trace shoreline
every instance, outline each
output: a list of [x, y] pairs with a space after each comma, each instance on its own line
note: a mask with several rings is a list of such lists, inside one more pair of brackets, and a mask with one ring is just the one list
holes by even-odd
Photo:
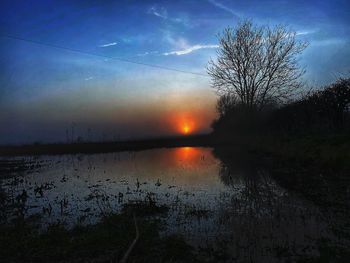
[[21, 145], [4, 145], [0, 146], [0, 157], [7, 157], [34, 155], [49, 155], [72, 154], [83, 154], [106, 153], [111, 152], [134, 151], [138, 151], [157, 148], [189, 147], [206, 147], [214, 145], [213, 137], [209, 134], [205, 135], [200, 135], [175, 137], [165, 138], [147, 139], [127, 141], [111, 142], [100, 142], [62, 143], [35, 144]]

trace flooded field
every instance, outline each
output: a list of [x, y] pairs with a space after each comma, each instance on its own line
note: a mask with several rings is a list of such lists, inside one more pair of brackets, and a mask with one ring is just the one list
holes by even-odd
[[225, 260], [236, 260], [240, 262], [279, 262], [287, 259], [292, 261], [309, 256], [319, 256], [322, 251], [320, 243], [326, 241], [339, 247], [345, 247], [349, 244], [345, 239], [335, 232], [333, 226], [339, 224], [339, 218], [298, 195], [279, 186], [271, 177], [268, 171], [245, 157], [237, 156], [234, 162], [229, 164], [216, 157], [212, 148], [182, 147], [180, 148], [147, 150], [138, 152], [127, 152], [86, 155], [71, 155], [12, 158], [13, 162], [23, 160], [32, 164], [29, 170], [19, 170], [1, 180], [1, 187], [6, 193], [14, 198], [26, 198], [26, 206], [22, 211], [26, 216], [40, 214], [43, 227], [56, 222], [63, 222], [70, 227], [76, 224], [92, 224], [98, 221], [101, 215], [112, 212], [118, 212], [126, 204], [135, 203], [139, 201], [151, 203], [166, 207], [168, 212], [157, 216], [164, 221], [163, 235], [180, 234], [201, 253]]

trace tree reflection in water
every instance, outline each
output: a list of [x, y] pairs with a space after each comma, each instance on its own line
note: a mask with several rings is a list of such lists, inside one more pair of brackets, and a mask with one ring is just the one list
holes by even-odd
[[329, 246], [336, 245], [347, 246], [349, 242], [334, 233], [332, 227], [338, 223], [336, 218], [326, 213], [312, 203], [293, 192], [278, 185], [261, 163], [261, 161], [252, 155], [232, 150], [228, 153], [225, 149], [216, 149], [213, 154], [222, 161], [219, 176], [223, 183], [231, 188], [233, 192], [229, 203], [223, 203], [219, 210], [218, 223], [225, 226], [225, 231], [221, 231], [228, 242], [221, 242], [220, 246], [225, 246], [225, 251], [231, 259], [241, 260], [251, 262], [279, 262], [282, 258], [294, 261], [301, 258], [316, 257], [320, 255], [320, 241], [329, 240]]

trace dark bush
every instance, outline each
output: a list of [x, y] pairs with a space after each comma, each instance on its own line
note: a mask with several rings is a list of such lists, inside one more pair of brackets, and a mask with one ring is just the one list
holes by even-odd
[[218, 100], [217, 109], [219, 114], [219, 118], [213, 122], [212, 127], [216, 135], [228, 137], [238, 134], [260, 134], [264, 132], [275, 133], [297, 134], [310, 133], [322, 134], [327, 133], [341, 132], [350, 128], [350, 78], [342, 79], [320, 90], [312, 92], [302, 98], [283, 105], [278, 106], [273, 102], [267, 104], [265, 108], [259, 111], [253, 111], [236, 102], [234, 99], [227, 95], [223, 96]]
[[274, 112], [270, 119], [270, 124], [273, 129], [286, 131], [290, 133], [302, 133], [306, 132], [321, 133], [325, 133], [341, 131], [349, 128], [350, 82], [350, 78], [346, 79], [340, 79], [335, 83], [321, 90], [309, 94], [298, 100], [283, 106]]

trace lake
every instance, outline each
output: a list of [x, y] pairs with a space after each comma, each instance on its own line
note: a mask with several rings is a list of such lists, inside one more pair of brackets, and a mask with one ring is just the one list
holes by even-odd
[[326, 239], [335, 243], [343, 242], [334, 232], [333, 225], [338, 223], [336, 217], [295, 193], [279, 186], [266, 168], [259, 167], [259, 163], [239, 151], [230, 163], [220, 160], [211, 148], [191, 147], [180, 147], [148, 150], [133, 152], [122, 152], [103, 154], [42, 156], [38, 157], [17, 157], [12, 160], [23, 160], [35, 164], [30, 170], [19, 172], [1, 181], [1, 186], [9, 195], [16, 196], [24, 192], [28, 195], [26, 215], [40, 214], [43, 227], [54, 222], [65, 222], [69, 227], [78, 224], [91, 224], [96, 222], [102, 214], [120, 210], [124, 204], [139, 201], [151, 201], [169, 208], [168, 214], [157, 216], [164, 221], [163, 235], [175, 233], [183, 235], [188, 242], [203, 253], [229, 254], [231, 259], [265, 262], [279, 262], [281, 258], [293, 259], [298, 255], [319, 255], [319, 241]]

